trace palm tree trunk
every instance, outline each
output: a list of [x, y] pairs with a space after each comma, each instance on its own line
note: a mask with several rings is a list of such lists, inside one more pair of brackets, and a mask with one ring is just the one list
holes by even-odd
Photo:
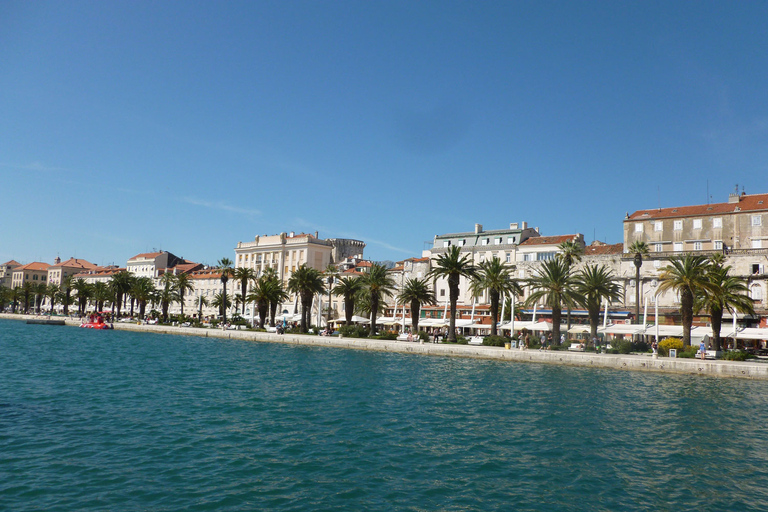
[[497, 336], [498, 311], [499, 307], [499, 293], [491, 290], [490, 296], [491, 302], [491, 306], [490, 310], [492, 322], [491, 329], [491, 336]]
[[681, 299], [681, 305], [680, 309], [681, 313], [681, 320], [683, 328], [683, 341], [684, 347], [691, 346], [691, 331], [693, 315], [693, 296], [691, 291], [687, 288], [683, 288], [680, 293]]
[[450, 276], [448, 279], [449, 289], [450, 311], [449, 330], [447, 340], [449, 342], [455, 343], [456, 341], [455, 323], [456, 309], [456, 304], [458, 299], [459, 291], [458, 287], [459, 283], [459, 277]]
[[420, 306], [419, 301], [413, 300], [411, 303], [412, 325], [412, 330], [413, 334], [418, 334], [418, 326], [419, 322]]
[[[711, 313], [711, 322], [713, 334], [713, 339], [714, 348], [717, 352], [721, 350], [721, 335], [720, 337], [722, 322], [722, 317], [723, 313], [722, 309], [712, 308]], [[734, 310], [733, 315], [737, 314]]]
[[369, 336], [376, 336], [376, 322], [378, 310], [379, 302], [379, 298], [376, 293], [372, 293], [371, 298], [371, 310], [370, 317], [371, 323], [369, 332]]
[[562, 311], [560, 307], [553, 307], [552, 311], [553, 327], [553, 341], [555, 345], [560, 345], [560, 322], [562, 314]]

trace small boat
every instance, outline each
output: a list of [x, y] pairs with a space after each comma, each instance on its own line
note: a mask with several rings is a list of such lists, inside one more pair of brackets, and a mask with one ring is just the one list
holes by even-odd
[[88, 322], [84, 322], [79, 326], [82, 328], [97, 329], [102, 330], [113, 329], [113, 326], [104, 322], [103, 316], [94, 314], [91, 314]]

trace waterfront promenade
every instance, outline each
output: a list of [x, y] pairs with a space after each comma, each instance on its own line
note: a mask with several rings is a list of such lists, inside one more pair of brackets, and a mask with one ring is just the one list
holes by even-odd
[[[768, 363], [746, 361], [742, 362], [661, 357], [654, 359], [650, 354], [628, 355], [602, 354], [582, 352], [525, 350], [469, 345], [420, 343], [389, 340], [381, 340], [294, 334], [279, 335], [265, 332], [151, 325], [118, 322], [114, 324], [114, 329], [164, 334], [209, 337], [323, 347], [332, 347], [358, 350], [381, 351], [438, 356], [461, 357], [531, 363], [550, 364], [619, 370], [639, 371], [768, 380]], [[0, 318], [23, 321], [44, 318], [36, 315], [0, 314]], [[80, 326], [79, 320], [66, 319], [67, 326]], [[62, 328], [54, 326], [40, 326], [40, 328]]]

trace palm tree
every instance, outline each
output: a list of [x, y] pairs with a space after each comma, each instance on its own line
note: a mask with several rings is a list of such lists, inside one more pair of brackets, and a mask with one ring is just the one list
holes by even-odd
[[139, 307], [139, 315], [140, 319], [144, 319], [145, 317], [147, 303], [152, 301], [155, 290], [154, 284], [151, 278], [147, 277], [137, 277], [131, 289], [131, 295], [137, 300]]
[[[233, 274], [233, 279], [240, 281], [241, 291], [241, 297], [246, 298], [248, 294], [247, 295], [248, 281], [256, 279], [256, 273], [252, 268], [241, 267], [234, 269]], [[242, 310], [241, 314], [244, 315], [245, 313], [245, 308], [246, 300], [242, 300]]]
[[220, 312], [223, 318], [223, 322], [226, 323], [226, 314], [227, 310], [231, 305], [230, 301], [227, 298], [227, 292], [226, 288], [229, 277], [233, 275], [233, 270], [232, 268], [233, 262], [229, 259], [225, 257], [218, 261], [218, 265], [221, 277], [220, 278], [222, 285], [222, 299], [220, 302], [221, 307]]
[[185, 293], [194, 291], [194, 286], [192, 283], [189, 275], [185, 273], [181, 273], [176, 275], [175, 276], [175, 291], [177, 296], [176, 299], [180, 302], [181, 312], [181, 316], [184, 317], [184, 311]]
[[42, 303], [47, 293], [47, 285], [41, 282], [33, 285], [33, 289], [35, 296], [34, 300], [36, 313], [41, 315], [42, 307]]
[[701, 255], [688, 255], [669, 258], [669, 264], [662, 268], [659, 276], [660, 280], [657, 295], [668, 290], [674, 290], [680, 294], [680, 310], [683, 329], [683, 346], [689, 346], [691, 342], [690, 338], [693, 315], [694, 299], [699, 294], [707, 292], [713, 292], [715, 288], [707, 278], [708, 262], [707, 258]]
[[390, 276], [386, 267], [377, 263], [373, 263], [367, 273], [360, 277], [362, 289], [367, 293], [370, 301], [370, 318], [371, 322], [369, 335], [372, 336], [376, 334], [376, 320], [381, 299], [387, 295], [391, 295], [395, 290], [395, 282]]
[[231, 307], [231, 302], [225, 293], [218, 293], [214, 295], [212, 302], [211, 300], [211, 305], [218, 308], [220, 312], [223, 311]]
[[276, 311], [279, 305], [289, 299], [289, 296], [284, 287], [282, 282], [277, 275], [274, 269], [268, 269], [261, 278], [263, 287], [265, 288], [265, 292], [269, 301], [270, 322], [270, 326], [274, 327]]
[[168, 322], [168, 311], [171, 304], [177, 300], [178, 296], [176, 289], [176, 276], [166, 271], [161, 277], [160, 282], [161, 287], [159, 291], [159, 296], [161, 305], [162, 317], [164, 323]]
[[586, 307], [590, 324], [590, 335], [591, 339], [596, 339], [599, 321], [600, 305], [604, 300], [613, 301], [617, 301], [621, 299], [621, 288], [614, 280], [611, 270], [604, 265], [587, 265], [577, 273], [575, 282], [576, 290], [581, 299], [582, 304]]
[[430, 270], [426, 277], [429, 279], [446, 278], [448, 283], [449, 290], [450, 312], [450, 317], [448, 337], [447, 341], [452, 342], [456, 341], [455, 323], [456, 311], [456, 305], [459, 294], [459, 283], [462, 276], [469, 279], [474, 279], [476, 275], [476, 270], [468, 255], [462, 257], [459, 246], [452, 246], [447, 252], [438, 256], [436, 263], [436, 267]]
[[92, 284], [90, 298], [93, 301], [96, 312], [100, 312], [104, 310], [104, 303], [111, 300], [113, 301], [113, 307], [116, 300], [116, 290], [114, 285], [109, 285], [106, 283], [100, 281]]
[[491, 336], [497, 336], [497, 326], [499, 319], [499, 309], [500, 297], [513, 294], [520, 296], [523, 292], [521, 287], [513, 277], [511, 272], [514, 267], [510, 267], [503, 263], [495, 255], [492, 259], [481, 262], [477, 269], [477, 274], [472, 283], [471, 287], [473, 294], [479, 295], [486, 291], [489, 293], [491, 317], [492, 322], [491, 329]]
[[754, 314], [754, 306], [748, 295], [748, 286], [740, 279], [729, 275], [730, 266], [724, 266], [716, 260], [716, 262], [711, 262], [706, 274], [706, 277], [712, 288], [702, 290], [696, 298], [694, 305], [694, 310], [706, 309], [710, 315], [713, 334], [713, 343], [716, 351], [721, 350], [721, 339], [720, 335], [722, 323], [722, 317], [725, 310], [731, 311], [735, 315], [736, 311], [744, 313]]
[[208, 306], [208, 302], [205, 296], [201, 295], [196, 299], [195, 303], [198, 307], [199, 308], [198, 313], [198, 321], [202, 323], [202, 310], [204, 306]]
[[422, 305], [432, 305], [436, 304], [436, 299], [433, 291], [429, 290], [429, 284], [427, 279], [418, 279], [408, 278], [406, 281], [402, 291], [398, 297], [398, 302], [410, 304], [411, 314], [412, 333], [416, 335], [419, 331], [418, 327], [419, 321], [420, 309]]
[[351, 325], [355, 306], [356, 298], [361, 288], [361, 281], [356, 277], [343, 277], [338, 280], [336, 285], [333, 289], [333, 293], [338, 296], [343, 296], [344, 300], [345, 317], [346, 325]]
[[4, 286], [0, 285], [0, 312], [4, 312], [6, 305], [6, 304], [9, 300], [10, 294], [10, 290]]
[[131, 288], [134, 278], [133, 274], [124, 270], [122, 270], [114, 274], [111, 279], [110, 284], [114, 292], [114, 298], [117, 311], [117, 316], [119, 317], [121, 313], [121, 309], [124, 295], [128, 293]]
[[[57, 301], [59, 290], [59, 286], [49, 283], [46, 288], [46, 296], [48, 297], [50, 306], [50, 314], [53, 315], [54, 313], [54, 308]], [[0, 311], [3, 309], [0, 307]]]
[[246, 300], [248, 302], [253, 303], [259, 312], [259, 327], [263, 329], [269, 309], [269, 297], [268, 295], [269, 281], [260, 278], [251, 289], [251, 292], [247, 295]]
[[72, 302], [71, 299], [71, 291], [73, 287], [74, 278], [71, 274], [62, 278], [61, 286], [64, 291], [65, 295], [63, 302], [63, 314], [68, 317], [69, 314], [69, 306]]
[[[559, 244], [560, 253], [558, 253], [558, 257], [563, 259], [568, 266], [569, 267], [573, 267], [574, 263], [581, 261], [581, 256], [583, 255], [584, 249], [582, 245], [573, 240], [569, 240]], [[566, 328], [570, 330], [571, 322], [571, 307], [567, 306], [567, 313]]]
[[86, 311], [86, 306], [91, 293], [91, 287], [83, 278], [79, 278], [73, 282], [73, 287], [76, 291], [78, 302], [78, 314], [81, 316], [85, 315]]
[[628, 248], [628, 253], [634, 253], [634, 264], [636, 268], [636, 276], [635, 280], [636, 296], [635, 321], [638, 322], [640, 317], [640, 292], [641, 286], [640, 275], [640, 271], [643, 261], [643, 256], [648, 256], [649, 252], [649, 248], [646, 242], [642, 241], [634, 241]]
[[562, 258], [556, 258], [551, 260], [543, 261], [538, 271], [528, 282], [533, 289], [527, 301], [528, 304], [534, 304], [541, 300], [548, 306], [552, 308], [553, 334], [553, 340], [556, 344], [560, 344], [560, 321], [563, 306], [571, 307], [581, 301], [575, 290], [575, 278], [570, 268]]
[[12, 288], [9, 294], [9, 298], [11, 303], [12, 313], [15, 314], [18, 307], [20, 301], [22, 300], [23, 296], [22, 288], [18, 287], [14, 287], [16, 288]]
[[321, 273], [317, 270], [302, 264], [290, 277], [287, 284], [288, 291], [295, 294], [300, 298], [302, 305], [301, 331], [305, 333], [308, 331], [309, 317], [311, 311], [312, 299], [315, 294], [324, 294], [325, 288]]

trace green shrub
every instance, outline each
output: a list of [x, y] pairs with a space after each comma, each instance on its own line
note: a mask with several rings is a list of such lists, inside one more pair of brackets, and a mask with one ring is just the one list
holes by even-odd
[[483, 341], [483, 345], [488, 346], [503, 347], [507, 343], [511, 342], [510, 338], [504, 336], [500, 336], [489, 336], [485, 337]]
[[339, 328], [339, 332], [343, 337], [364, 338], [368, 337], [369, 332], [369, 328], [361, 325], [344, 325]]
[[427, 342], [431, 341], [430, 340], [430, 338], [428, 334], [424, 331], [419, 331], [418, 336], [420, 341]]
[[630, 354], [632, 351], [633, 345], [630, 340], [618, 340], [616, 346], [617, 353], [622, 354]]
[[723, 353], [722, 358], [723, 360], [738, 361], [744, 361], [748, 359], [756, 358], [756, 356], [745, 351], [741, 350], [731, 350]]
[[397, 333], [388, 331], [383, 333], [382, 333], [375, 337], [376, 339], [385, 340], [396, 340], [397, 338]]

